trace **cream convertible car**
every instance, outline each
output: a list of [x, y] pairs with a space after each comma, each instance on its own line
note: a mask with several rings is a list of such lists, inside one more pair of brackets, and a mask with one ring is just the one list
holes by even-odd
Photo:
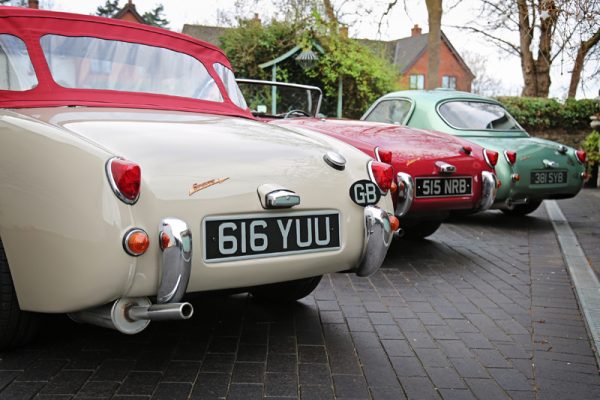
[[0, 9], [0, 346], [16, 345], [30, 333], [35, 313], [68, 313], [73, 319], [133, 333], [143, 330], [151, 320], [186, 319], [192, 315], [192, 305], [181, 301], [185, 293], [228, 288], [245, 288], [255, 296], [275, 300], [296, 300], [312, 292], [325, 272], [350, 271], [365, 277], [380, 268], [396, 225], [388, 190], [392, 179], [391, 166], [373, 160], [352, 147], [318, 134], [295, 134], [282, 128], [254, 121], [235, 82], [229, 62], [219, 49], [189, 37], [148, 26], [95, 17], [5, 7]]

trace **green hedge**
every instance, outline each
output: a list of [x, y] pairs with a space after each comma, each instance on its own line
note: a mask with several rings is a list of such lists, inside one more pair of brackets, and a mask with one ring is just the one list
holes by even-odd
[[579, 100], [569, 99], [563, 104], [555, 99], [520, 97], [498, 97], [497, 100], [501, 102], [507, 109], [524, 128], [532, 130], [554, 128], [560, 128], [568, 130], [573, 129], [579, 130], [589, 128], [590, 121], [589, 117], [594, 114], [598, 113], [598, 105], [596, 101], [591, 99], [585, 99]]

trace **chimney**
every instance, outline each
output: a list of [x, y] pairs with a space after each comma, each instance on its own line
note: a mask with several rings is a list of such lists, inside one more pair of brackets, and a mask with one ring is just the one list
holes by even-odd
[[39, 7], [39, 1], [37, 0], [28, 0], [28, 7], [32, 9], [38, 9]]
[[419, 24], [415, 24], [411, 30], [411, 36], [417, 36], [421, 34], [422, 33], [422, 29], [417, 25]]
[[346, 26], [340, 26], [339, 29], [339, 36], [344, 38], [348, 38], [348, 27]]

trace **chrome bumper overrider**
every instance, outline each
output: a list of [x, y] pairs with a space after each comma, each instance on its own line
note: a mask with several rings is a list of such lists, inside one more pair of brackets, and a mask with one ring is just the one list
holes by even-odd
[[[191, 269], [192, 243], [192, 237], [186, 223], [178, 219], [172, 218], [166, 218], [162, 220], [159, 229], [159, 240], [161, 243], [162, 256], [161, 261], [161, 272], [162, 278], [158, 289], [157, 298], [157, 303], [169, 303], [178, 302], [184, 295], [189, 281]], [[167, 246], [162, 246], [164, 242]]]
[[363, 277], [371, 275], [379, 269], [383, 262], [393, 237], [393, 233], [389, 219], [388, 213], [374, 206], [367, 206], [364, 211], [365, 223], [365, 244], [361, 261], [355, 271], [356, 275]]
[[401, 172], [397, 174], [398, 182], [398, 201], [395, 210], [395, 215], [400, 218], [404, 216], [409, 210], [412, 204], [414, 197], [414, 186], [412, 176], [406, 173]]
[[189, 319], [193, 314], [193, 306], [188, 302], [178, 303], [185, 293], [189, 281], [191, 270], [192, 240], [191, 233], [185, 222], [174, 218], [164, 218], [159, 227], [159, 240], [162, 253], [160, 266], [161, 270], [161, 279], [157, 293], [157, 304], [153, 304], [147, 297], [138, 297], [132, 298], [124, 297], [105, 305], [69, 314], [75, 322], [89, 323], [108, 328], [114, 329], [127, 334], [136, 334], [145, 329], [151, 321], [185, 319]]
[[494, 203], [497, 191], [497, 182], [496, 177], [493, 173], [486, 171], [482, 171], [482, 195], [480, 203], [478, 209], [480, 211], [484, 211], [490, 208]]

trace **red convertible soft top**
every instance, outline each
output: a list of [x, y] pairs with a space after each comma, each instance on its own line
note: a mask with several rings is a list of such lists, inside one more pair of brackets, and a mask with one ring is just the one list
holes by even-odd
[[[31, 74], [38, 82], [24, 89], [10, 90], [0, 84], [0, 108], [29, 108], [36, 107], [71, 106], [123, 107], [200, 112], [239, 116], [253, 118], [246, 107], [236, 106], [228, 94], [228, 87], [231, 93], [231, 85], [226, 78], [227, 88], [214, 66], [232, 69], [228, 59], [219, 48], [185, 35], [146, 25], [99, 17], [14, 7], [0, 7], [0, 36], [25, 44], [33, 70]], [[188, 55], [201, 62], [204, 68], [194, 60], [196, 70], [201, 69], [212, 85], [213, 97], [218, 96], [219, 100], [211, 101], [175, 92], [167, 94], [163, 92], [148, 93], [143, 90], [97, 89], [92, 85], [80, 87], [56, 82], [56, 72], [49, 63], [49, 55], [44, 53], [42, 38], [52, 36], [64, 39], [79, 38], [95, 38], [129, 44], [146, 45], [141, 47], [161, 50], [166, 49], [168, 54], [174, 54], [191, 60]], [[185, 82], [194, 80], [194, 75], [177, 76], [179, 82], [171, 83], [171, 87], [180, 88]], [[96, 61], [97, 68], [107, 68], [103, 60], [87, 60], [88, 68], [91, 61]], [[0, 42], [0, 55], [7, 59], [9, 50], [3, 49]], [[13, 51], [14, 56], [24, 58], [24, 51]], [[72, 42], [64, 41], [62, 48], [71, 46]], [[75, 69], [71, 75], [77, 76], [82, 73]], [[129, 66], [130, 71], [134, 71], [139, 66]], [[10, 68], [10, 60], [5, 62], [6, 68]], [[174, 67], [180, 63], [173, 62]]]

